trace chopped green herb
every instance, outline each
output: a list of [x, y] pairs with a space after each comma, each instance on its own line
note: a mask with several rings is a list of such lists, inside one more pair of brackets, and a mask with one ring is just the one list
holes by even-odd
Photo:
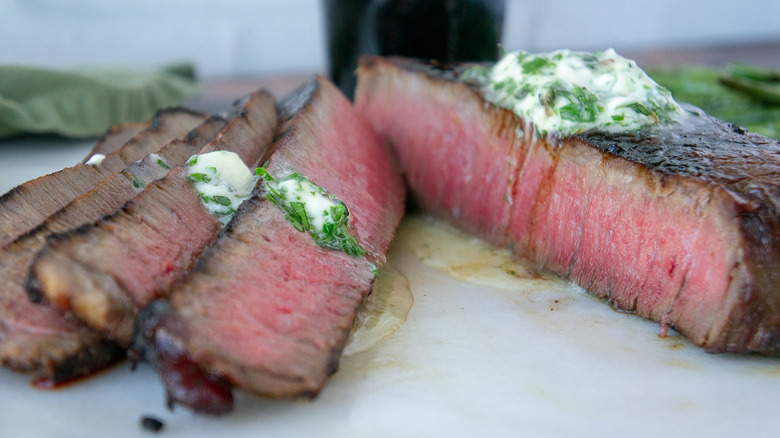
[[553, 65], [549, 59], [542, 57], [534, 57], [530, 60], [521, 63], [522, 67], [523, 73], [528, 74], [540, 74], [543, 68]]
[[156, 161], [157, 165], [165, 169], [170, 169], [170, 167], [163, 159], [159, 158]]
[[145, 187], [143, 183], [139, 180], [135, 174], [132, 174], [133, 179], [132, 181], [132, 185], [136, 188], [143, 188]]
[[211, 199], [215, 202], [219, 204], [227, 206], [231, 205], [231, 201], [228, 197], [219, 195], [214, 195]]

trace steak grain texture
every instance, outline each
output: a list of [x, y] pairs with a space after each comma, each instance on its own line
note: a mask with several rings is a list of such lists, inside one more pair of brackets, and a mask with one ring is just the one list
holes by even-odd
[[[478, 91], [457, 80], [458, 68], [442, 69], [398, 58], [365, 58], [360, 66], [356, 105], [383, 138], [393, 146], [411, 193], [421, 208], [514, 253], [534, 265], [573, 280], [616, 307], [662, 323], [662, 331], [671, 326], [710, 352], [758, 352], [770, 355], [780, 354], [780, 144], [775, 140], [743, 132], [741, 128], [712, 119], [691, 106], [686, 122], [646, 134], [621, 136], [591, 133], [555, 140], [534, 137], [533, 127], [511, 113], [484, 100]], [[522, 141], [514, 134], [522, 130]]]
[[225, 123], [221, 118], [210, 118], [182, 140], [175, 140], [164, 147], [151, 160], [149, 156], [104, 180], [94, 189], [78, 198], [50, 217], [42, 224], [0, 250], [0, 320], [4, 321], [0, 329], [0, 362], [12, 369], [32, 372], [35, 376], [56, 382], [98, 369], [119, 358], [124, 352], [115, 344], [107, 341], [75, 320], [66, 321], [60, 312], [45, 305], [36, 305], [29, 301], [25, 289], [25, 281], [32, 261], [50, 234], [66, 231], [95, 221], [115, 211], [141, 191], [132, 182], [140, 179], [146, 184], [165, 175], [168, 171], [155, 161], [161, 156], [172, 166], [183, 164], [188, 157], [213, 140]]
[[182, 137], [205, 120], [205, 116], [182, 109], [158, 111], [151, 126], [139, 133], [114, 152], [109, 152], [99, 167], [81, 163], [21, 184], [0, 197], [0, 248], [39, 225], [49, 216], [93, 188], [101, 181], [112, 174], [120, 171], [130, 164], [159, 149], [174, 139]]
[[[170, 170], [165, 177], [148, 184], [142, 192], [116, 212], [91, 225], [51, 237], [32, 264], [27, 288], [32, 297], [44, 297], [52, 305], [126, 347], [131, 339], [134, 322], [138, 311], [155, 298], [167, 296], [170, 287], [183, 277], [206, 247], [215, 239], [221, 227], [219, 220], [204, 208], [191, 182], [185, 178], [186, 165]], [[245, 98], [237, 108], [237, 113], [214, 140], [203, 148], [200, 153], [224, 150], [236, 152], [249, 167], [259, 161], [272, 141], [278, 122], [274, 99], [266, 91], [258, 91]]]
[[[196, 267], [172, 292], [169, 304], [156, 302], [142, 313], [133, 347], [156, 365], [171, 399], [202, 413], [219, 414], [229, 410], [233, 404], [225, 383], [267, 397], [314, 397], [337, 368], [343, 346], [361, 300], [369, 291], [375, 275], [369, 262], [382, 266], [403, 211], [404, 188], [391, 154], [360, 115], [333, 85], [320, 77], [282, 99], [281, 112], [285, 118], [266, 169], [273, 175], [286, 175], [294, 169], [345, 203], [349, 210], [349, 224], [367, 255], [361, 258], [317, 246], [308, 233], [299, 232], [287, 220], [282, 210], [259, 194], [245, 203], [215, 243], [201, 258]], [[185, 374], [195, 366], [203, 370], [200, 375]]]

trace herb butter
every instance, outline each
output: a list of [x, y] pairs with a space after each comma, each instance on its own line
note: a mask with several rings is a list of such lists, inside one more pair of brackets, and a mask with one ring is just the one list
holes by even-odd
[[357, 241], [356, 237], [349, 232], [348, 223], [348, 209], [344, 203], [307, 178], [298, 173], [293, 171], [286, 175], [277, 177], [272, 176], [265, 168], [261, 167], [255, 170], [260, 178], [265, 197], [279, 207], [285, 212], [287, 219], [298, 231], [307, 232], [311, 235], [317, 245], [327, 248], [343, 251], [352, 256], [362, 256], [366, 253]]
[[545, 135], [553, 133], [568, 135], [596, 129], [613, 133], [638, 130], [677, 120], [682, 112], [668, 90], [656, 83], [632, 61], [619, 55], [612, 48], [602, 52], [590, 53], [561, 50], [548, 53], [532, 54], [521, 51], [508, 53], [490, 69], [475, 67], [464, 73], [463, 80], [479, 85], [486, 99], [508, 109], [533, 124], [538, 134]]
[[191, 157], [187, 163], [186, 177], [194, 184], [203, 205], [213, 214], [218, 216], [223, 225], [228, 223], [240, 204], [250, 196], [257, 180], [256, 176], [243, 162], [237, 154], [227, 151], [216, 151]]

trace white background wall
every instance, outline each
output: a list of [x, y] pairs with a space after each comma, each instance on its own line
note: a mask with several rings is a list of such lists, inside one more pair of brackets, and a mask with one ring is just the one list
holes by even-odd
[[[146, 67], [177, 60], [190, 60], [195, 62], [202, 77], [231, 77], [286, 72], [324, 71], [326, 60], [321, 0], [0, 0], [0, 63], [30, 64], [55, 67], [112, 64]], [[511, 49], [521, 48], [532, 51], [560, 48], [591, 50], [612, 46], [621, 51], [659, 47], [675, 47], [762, 41], [780, 41], [780, 0], [658, 0], [646, 1], [610, 0], [508, 0], [504, 37], [505, 45]]]

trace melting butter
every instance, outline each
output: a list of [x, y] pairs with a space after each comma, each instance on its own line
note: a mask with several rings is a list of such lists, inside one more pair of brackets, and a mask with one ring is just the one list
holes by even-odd
[[358, 312], [353, 327], [343, 351], [343, 356], [350, 356], [369, 349], [394, 333], [404, 324], [414, 301], [408, 278], [393, 266], [392, 260], [387, 262], [382, 268], [380, 273], [374, 283], [371, 293], [364, 299]]
[[187, 165], [186, 177], [193, 183], [201, 199], [202, 204], [213, 214], [218, 216], [223, 225], [228, 223], [241, 203], [251, 196], [257, 177], [253, 171], [248, 168], [237, 154], [227, 151], [217, 151], [194, 156], [189, 159]]
[[506, 290], [527, 289], [529, 279], [538, 278], [536, 274], [514, 259], [508, 251], [494, 247], [478, 238], [466, 235], [449, 225], [426, 216], [416, 215], [407, 215], [397, 233], [396, 241], [398, 246], [409, 250], [427, 265], [444, 271], [454, 278], [476, 284], [490, 286]]
[[93, 166], [97, 166], [101, 165], [106, 156], [103, 154], [94, 154], [87, 160], [85, 164], [88, 165]]

